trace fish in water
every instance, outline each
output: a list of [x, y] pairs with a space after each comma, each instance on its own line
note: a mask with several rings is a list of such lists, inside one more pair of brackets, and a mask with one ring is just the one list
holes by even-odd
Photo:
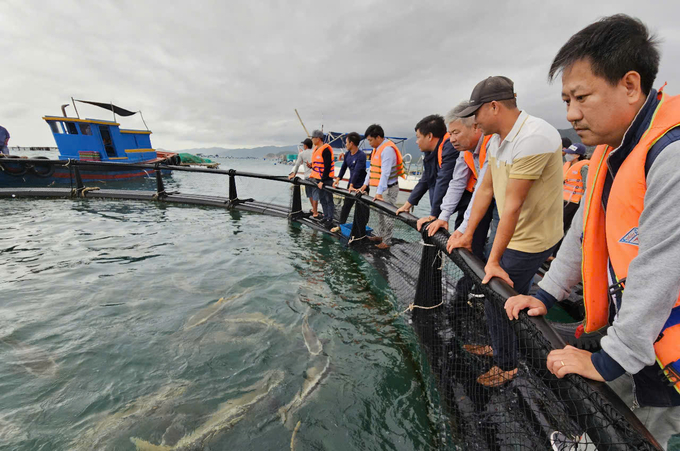
[[323, 351], [323, 347], [320, 341], [315, 333], [309, 325], [308, 319], [308, 315], [305, 315], [302, 326], [302, 332], [305, 344], [311, 355], [319, 355]]
[[83, 450], [102, 449], [106, 443], [122, 431], [128, 430], [134, 427], [140, 418], [144, 418], [152, 412], [158, 412], [160, 408], [169, 401], [179, 397], [185, 392], [189, 384], [187, 381], [179, 380], [171, 383], [155, 393], [141, 397], [129, 404], [122, 410], [105, 418], [92, 428], [86, 432], [75, 441], [69, 449], [76, 450]]
[[45, 352], [34, 346], [23, 343], [10, 337], [0, 338], [0, 342], [11, 350], [10, 358], [2, 357], [7, 361], [11, 363], [15, 363], [20, 366], [29, 373], [35, 376], [42, 377], [52, 377], [56, 375], [58, 366], [54, 359]]
[[222, 297], [216, 302], [201, 310], [189, 318], [184, 327], [185, 331], [205, 323], [207, 321], [220, 311], [224, 307], [226, 303], [234, 300], [248, 293], [251, 289], [251, 287], [241, 292], [227, 297]]
[[130, 438], [138, 451], [186, 451], [198, 449], [203, 449], [204, 445], [216, 435], [225, 430], [230, 428], [244, 417], [249, 408], [262, 399], [274, 388], [282, 382], [284, 377], [283, 371], [277, 370], [267, 374], [261, 381], [246, 389], [249, 392], [240, 397], [226, 402], [201, 426], [192, 433], [182, 438], [173, 446], [154, 445], [139, 438]]
[[283, 325], [270, 318], [259, 312], [249, 313], [230, 317], [225, 319], [225, 323], [256, 323], [264, 325], [268, 328], [274, 328], [282, 332], [286, 330]]
[[278, 410], [283, 424], [290, 429], [292, 426], [292, 413], [305, 403], [320, 385], [324, 378], [328, 375], [330, 366], [330, 357], [324, 356], [317, 359], [313, 366], [307, 369], [302, 388], [294, 397], [289, 404]]

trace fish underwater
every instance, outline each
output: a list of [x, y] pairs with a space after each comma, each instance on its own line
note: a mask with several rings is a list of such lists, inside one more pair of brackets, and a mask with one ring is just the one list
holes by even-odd
[[218, 411], [212, 414], [206, 422], [190, 434], [182, 438], [174, 446], [155, 445], [136, 437], [130, 439], [138, 451], [186, 451], [198, 449], [202, 449], [208, 441], [221, 432], [230, 428], [244, 417], [249, 408], [265, 397], [268, 393], [282, 382], [284, 377], [283, 371], [276, 370], [267, 374], [262, 380], [247, 388], [248, 393], [222, 404]]
[[109, 440], [114, 436], [125, 430], [131, 429], [140, 419], [147, 416], [152, 412], [157, 412], [159, 408], [169, 401], [179, 397], [185, 392], [189, 384], [189, 381], [180, 380], [172, 382], [155, 393], [141, 397], [129, 404], [122, 410], [106, 417], [95, 426], [84, 433], [72, 444], [71, 450], [85, 450], [102, 449]]
[[243, 296], [252, 290], [252, 288], [248, 288], [241, 292], [227, 297], [222, 297], [216, 302], [202, 309], [188, 319], [183, 329], [185, 331], [203, 324], [223, 309], [227, 303]]
[[317, 336], [310, 326], [308, 322], [308, 315], [305, 315], [302, 326], [302, 332], [305, 344], [310, 354], [315, 356], [320, 354], [323, 350], [323, 347]]
[[314, 364], [304, 373], [305, 380], [302, 387], [289, 404], [278, 410], [283, 424], [290, 429], [293, 427], [292, 413], [301, 407], [310, 397], [320, 385], [323, 380], [329, 373], [331, 358], [326, 356], [316, 357]]
[[282, 332], [286, 331], [283, 325], [259, 312], [251, 313], [242, 314], [230, 317], [225, 319], [225, 323], [247, 323], [260, 324], [265, 326], [268, 328], [274, 328]]
[[52, 377], [56, 375], [58, 368], [56, 361], [44, 351], [35, 346], [26, 344], [10, 337], [0, 338], [0, 343], [10, 350], [10, 356], [2, 356], [6, 362], [16, 364], [32, 375], [40, 377]]

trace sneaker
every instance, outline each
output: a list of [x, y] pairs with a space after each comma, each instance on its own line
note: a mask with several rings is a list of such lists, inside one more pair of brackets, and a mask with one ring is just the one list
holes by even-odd
[[581, 437], [570, 437], [561, 432], [557, 431], [553, 431], [550, 436], [551, 449], [555, 451], [575, 451], [581, 449], [585, 450], [588, 449], [587, 444], [586, 447], [579, 448], [579, 444], [581, 440]]
[[499, 387], [509, 382], [514, 378], [518, 371], [518, 368], [508, 371], [504, 371], [497, 366], [493, 366], [491, 369], [477, 378], [477, 383], [486, 387]]
[[463, 349], [469, 353], [474, 355], [488, 357], [493, 357], [493, 348], [488, 345], [480, 345], [464, 344]]

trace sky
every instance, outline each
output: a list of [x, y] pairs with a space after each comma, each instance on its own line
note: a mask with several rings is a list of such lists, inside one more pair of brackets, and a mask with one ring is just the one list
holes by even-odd
[[[622, 12], [639, 18], [662, 39], [662, 61], [656, 87], [668, 80], [667, 93], [680, 94], [680, 29], [677, 25], [680, 4], [672, 2], [636, 1], [440, 1], [362, 0], [230, 1], [60, 0], [0, 0], [0, 51], [2, 61], [0, 122], [11, 134], [10, 146], [55, 146], [43, 115], [61, 115], [60, 105], [71, 102], [70, 98], [109, 102], [131, 110], [141, 110], [151, 131], [153, 147], [171, 150], [210, 147], [232, 148], [296, 144], [306, 136], [293, 110], [299, 112], [309, 132], [323, 125], [324, 130], [363, 132], [370, 123], [381, 123], [387, 135], [411, 137], [416, 123], [427, 114], [443, 114], [470, 96], [474, 84], [490, 75], [505, 75], [514, 80], [520, 108], [561, 128], [569, 127], [560, 95], [560, 81], [548, 84], [547, 73], [553, 57], [570, 36], [600, 17]], [[111, 112], [78, 104], [81, 117], [111, 119]], [[122, 128], [145, 128], [138, 115], [121, 119]]]

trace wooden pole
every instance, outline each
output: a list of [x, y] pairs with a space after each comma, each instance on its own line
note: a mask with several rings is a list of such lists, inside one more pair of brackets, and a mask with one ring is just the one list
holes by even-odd
[[303, 122], [296, 108], [295, 111], [295, 112], [304, 130], [308, 137], [310, 137], [310, 135]]

